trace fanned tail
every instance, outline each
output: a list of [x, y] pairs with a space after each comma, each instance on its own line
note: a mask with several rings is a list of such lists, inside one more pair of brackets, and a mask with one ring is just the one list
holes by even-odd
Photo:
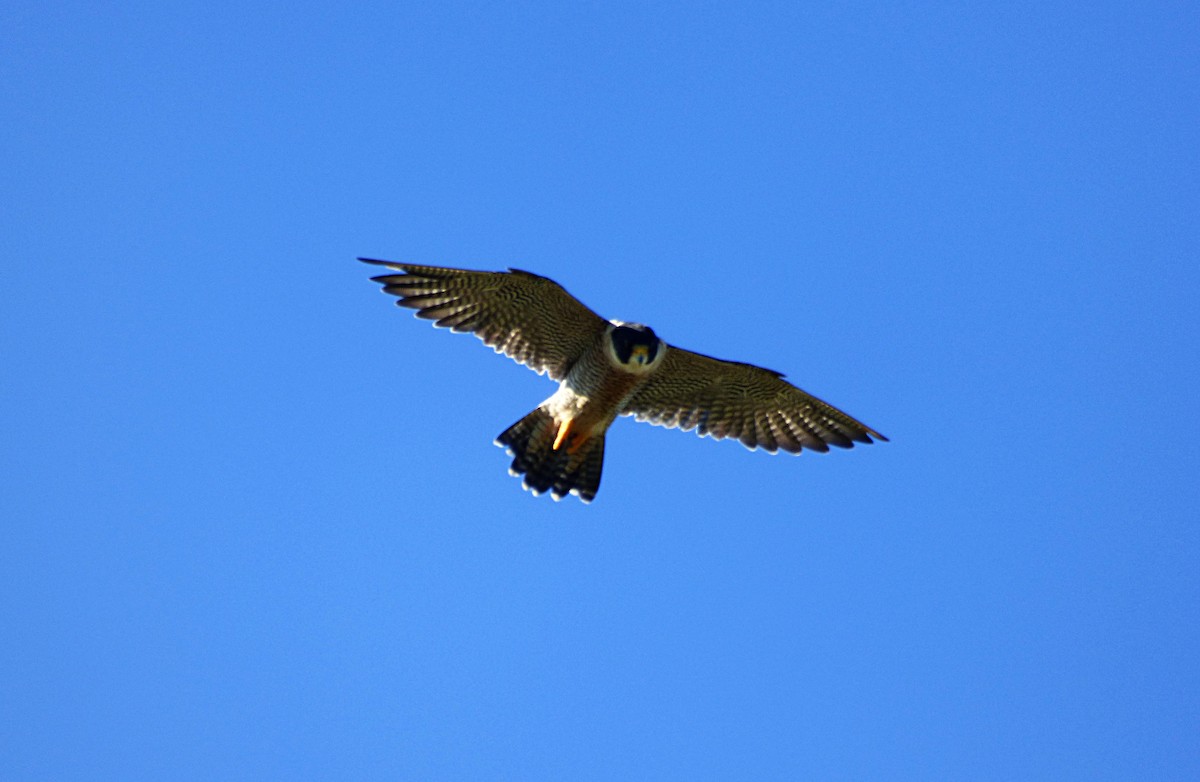
[[515, 476], [524, 475], [523, 487], [532, 491], [535, 495], [550, 491], [556, 501], [569, 494], [576, 494], [584, 503], [591, 502], [599, 488], [602, 470], [605, 440], [604, 434], [591, 437], [574, 453], [569, 453], [567, 448], [553, 449], [560, 424], [540, 406], [496, 437], [496, 444], [506, 448], [514, 458], [509, 473]]

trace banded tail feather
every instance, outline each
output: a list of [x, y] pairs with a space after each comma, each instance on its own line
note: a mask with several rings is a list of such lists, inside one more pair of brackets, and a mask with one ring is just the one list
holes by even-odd
[[532, 491], [536, 495], [549, 491], [556, 501], [573, 493], [586, 503], [591, 502], [599, 488], [603, 464], [605, 434], [593, 436], [573, 453], [564, 447], [556, 450], [554, 446], [560, 425], [549, 412], [539, 407], [515, 423], [496, 438], [496, 444], [506, 448], [514, 458], [509, 471], [513, 476], [524, 476], [523, 487]]

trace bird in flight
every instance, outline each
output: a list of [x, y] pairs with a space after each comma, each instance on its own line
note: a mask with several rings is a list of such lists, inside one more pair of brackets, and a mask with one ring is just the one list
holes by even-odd
[[602, 318], [551, 279], [515, 268], [505, 272], [476, 271], [358, 258], [396, 272], [373, 277], [403, 307], [454, 332], [471, 332], [496, 351], [560, 383], [557, 391], [495, 439], [514, 457], [509, 473], [523, 477], [523, 487], [537, 494], [549, 491], [556, 501], [571, 493], [590, 503], [599, 489], [607, 430], [618, 415], [719, 439], [734, 437], [748, 448], [797, 453], [804, 449], [826, 452], [831, 445], [844, 448], [887, 438], [854, 418], [785, 381], [783, 374], [751, 364], [721, 360], [666, 344], [646, 325]]

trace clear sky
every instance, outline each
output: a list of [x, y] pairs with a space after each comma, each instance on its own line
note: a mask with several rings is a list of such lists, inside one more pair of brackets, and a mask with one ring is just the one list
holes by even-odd
[[[491, 779], [1194, 780], [1200, 777], [1200, 454], [1196, 416], [1200, 314], [1200, 13], [1195, 3], [683, 3], [74, 3], [16, 0], [0, 7], [0, 250], [0, 778], [7, 780], [256, 779]], [[793, 458], [619, 419], [609, 436], [604, 484], [593, 505], [523, 493], [492, 438], [551, 393], [554, 385], [466, 337], [431, 328], [383, 296], [356, 255], [484, 269], [525, 268], [556, 279], [603, 316], [650, 323], [668, 343], [769, 367], [890, 436], [890, 443]]]

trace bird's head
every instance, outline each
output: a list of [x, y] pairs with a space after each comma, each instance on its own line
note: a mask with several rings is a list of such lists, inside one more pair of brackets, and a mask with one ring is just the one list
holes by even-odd
[[607, 329], [606, 350], [611, 360], [625, 371], [640, 374], [652, 371], [662, 362], [668, 347], [655, 333], [651, 328], [641, 324], [612, 321]]

